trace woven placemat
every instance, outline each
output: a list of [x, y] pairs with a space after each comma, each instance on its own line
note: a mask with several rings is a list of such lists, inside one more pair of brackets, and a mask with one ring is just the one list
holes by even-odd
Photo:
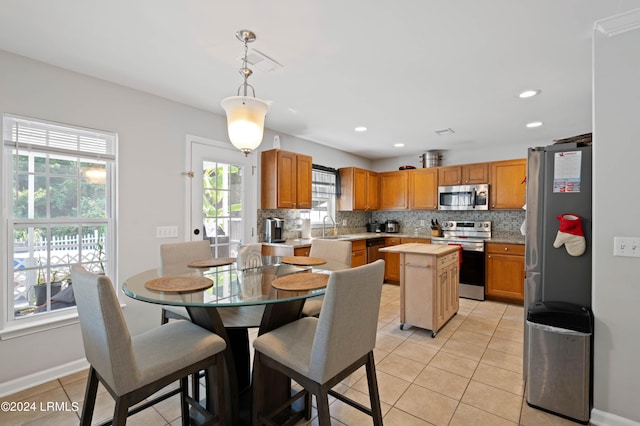
[[205, 259], [192, 261], [187, 264], [188, 267], [201, 268], [205, 268], [222, 266], [232, 264], [237, 260], [234, 258], [211, 258], [209, 259]]
[[189, 292], [203, 290], [210, 287], [214, 284], [211, 279], [205, 277], [191, 276], [171, 276], [167, 277], [163, 277], [154, 279], [146, 282], [145, 287], [151, 290], [170, 292]]
[[278, 278], [272, 282], [272, 286], [276, 289], [294, 291], [300, 291], [317, 289], [326, 287], [329, 278], [329, 274], [319, 273], [297, 273]]
[[289, 257], [283, 257], [280, 259], [281, 263], [303, 266], [307, 266], [322, 265], [328, 262], [324, 259], [314, 257], [300, 256], [291, 256]]

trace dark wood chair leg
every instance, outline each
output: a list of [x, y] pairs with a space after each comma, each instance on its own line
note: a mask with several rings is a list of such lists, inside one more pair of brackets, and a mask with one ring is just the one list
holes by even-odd
[[318, 425], [323, 426], [331, 426], [330, 412], [329, 408], [328, 397], [328, 393], [326, 389], [322, 389], [316, 396], [317, 409], [318, 413]]
[[263, 380], [261, 376], [261, 354], [257, 350], [254, 354], [253, 383], [252, 410], [252, 424], [257, 425], [261, 424], [260, 417], [262, 414], [264, 404], [263, 399]]
[[305, 418], [306, 420], [310, 420], [312, 415], [312, 397], [313, 395], [309, 392], [307, 392], [305, 396], [305, 405], [304, 410], [305, 408]]
[[129, 407], [126, 399], [122, 398], [116, 398], [112, 426], [125, 426], [128, 414], [128, 409]]
[[181, 412], [182, 426], [189, 426], [190, 422], [189, 417], [189, 406], [186, 399], [188, 392], [188, 377], [184, 377], [180, 379], [180, 402]]
[[217, 404], [216, 411], [218, 415], [218, 425], [226, 425], [226, 414], [225, 385], [225, 376], [224, 357], [222, 354], [218, 354], [216, 361], [216, 378]]
[[81, 418], [80, 425], [83, 426], [87, 426], [91, 425], [95, 404], [99, 380], [96, 372], [94, 368], [90, 366], [89, 372], [89, 376], [87, 382], [85, 393], [84, 402]]
[[382, 425], [382, 417], [378, 386], [373, 353], [369, 353], [366, 365], [366, 370], [368, 385], [373, 421], [373, 425]]

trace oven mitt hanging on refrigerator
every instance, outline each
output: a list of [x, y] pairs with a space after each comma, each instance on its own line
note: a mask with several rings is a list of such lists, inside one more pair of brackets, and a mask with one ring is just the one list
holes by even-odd
[[580, 256], [585, 252], [586, 244], [582, 227], [582, 221], [579, 216], [572, 214], [563, 214], [555, 218], [560, 220], [560, 227], [553, 245], [555, 248], [559, 248], [564, 244], [569, 255], [574, 256]]

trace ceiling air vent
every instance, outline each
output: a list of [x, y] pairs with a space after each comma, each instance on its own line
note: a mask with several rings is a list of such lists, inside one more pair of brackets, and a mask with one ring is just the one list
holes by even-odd
[[250, 49], [247, 56], [247, 62], [251, 65], [256, 69], [266, 73], [283, 67], [283, 65], [279, 63], [265, 54], [255, 49]]
[[450, 128], [447, 128], [443, 129], [438, 129], [434, 131], [437, 135], [441, 136], [453, 134], [456, 132], [452, 129]]

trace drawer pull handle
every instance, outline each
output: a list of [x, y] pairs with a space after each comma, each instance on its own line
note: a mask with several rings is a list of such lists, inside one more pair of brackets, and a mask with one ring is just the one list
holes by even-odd
[[405, 266], [412, 267], [424, 268], [427, 269], [431, 268], [431, 265], [424, 265], [416, 264], [406, 263]]

